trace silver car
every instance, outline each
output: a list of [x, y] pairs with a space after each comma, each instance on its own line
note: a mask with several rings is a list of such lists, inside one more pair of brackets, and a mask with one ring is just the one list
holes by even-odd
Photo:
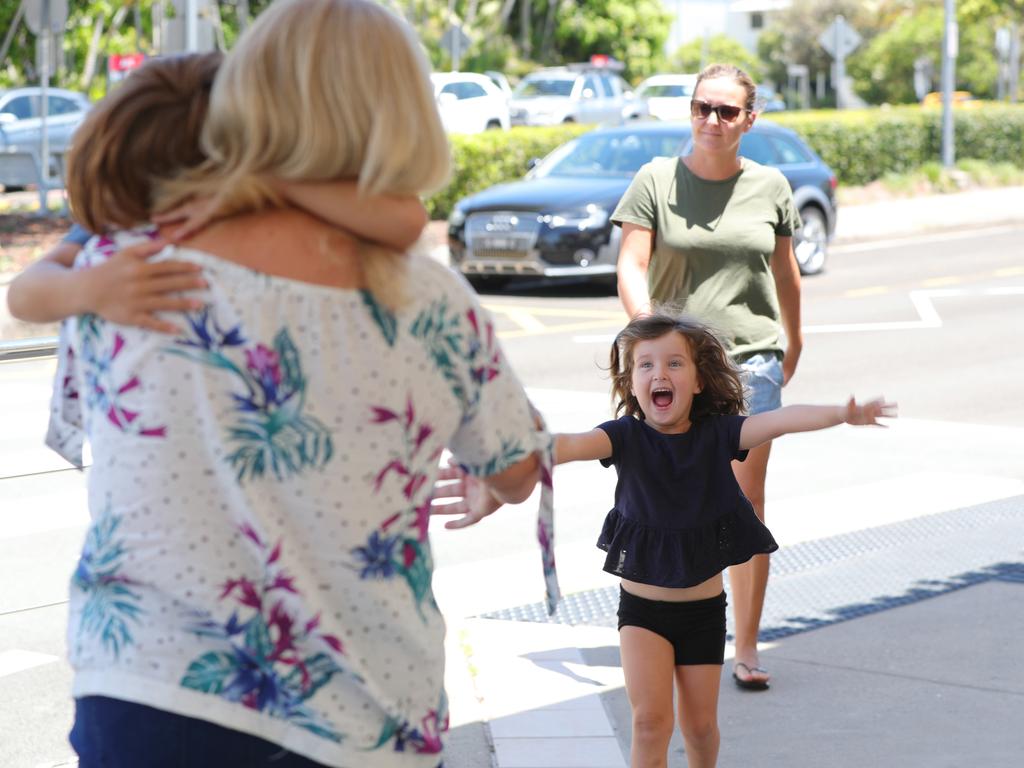
[[524, 77], [510, 95], [509, 104], [512, 125], [552, 125], [561, 123], [620, 124], [625, 121], [649, 116], [645, 102], [636, 98], [627, 83], [611, 67], [581, 64], [537, 70]]
[[[0, 94], [0, 152], [25, 152], [39, 154], [42, 134], [41, 89], [37, 87], [11, 89]], [[61, 155], [69, 148], [72, 134], [84, 118], [90, 107], [88, 98], [80, 93], [50, 87], [47, 91], [47, 135], [51, 155]], [[7, 188], [23, 186], [37, 181], [21, 173], [16, 173], [17, 178], [10, 176], [7, 172], [0, 176], [0, 183]], [[56, 174], [55, 164], [51, 156], [50, 175]]]

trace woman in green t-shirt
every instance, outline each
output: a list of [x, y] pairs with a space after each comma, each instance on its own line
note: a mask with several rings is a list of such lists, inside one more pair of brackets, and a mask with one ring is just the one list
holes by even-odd
[[[729, 348], [730, 355], [743, 371], [751, 414], [781, 406], [780, 388], [792, 378], [803, 346], [800, 323], [800, 277], [792, 246], [792, 232], [801, 225], [788, 183], [777, 169], [765, 167], [738, 155], [739, 142], [755, 121], [756, 86], [745, 72], [735, 66], [712, 64], [700, 73], [691, 103], [692, 154], [678, 158], [658, 158], [640, 169], [611, 219], [622, 226], [622, 242], [618, 263], [618, 292], [630, 318], [650, 312], [652, 304], [673, 305], [719, 329]], [[768, 555], [760, 555], [729, 570], [735, 625], [734, 682], [743, 689], [762, 690], [768, 687], [769, 674], [758, 665], [757, 636], [769, 572]], [[763, 522], [766, 474], [771, 442], [750, 451], [747, 461], [732, 463], [742, 490]]]

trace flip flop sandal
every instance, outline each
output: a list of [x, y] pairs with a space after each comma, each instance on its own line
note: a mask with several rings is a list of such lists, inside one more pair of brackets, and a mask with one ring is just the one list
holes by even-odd
[[756, 672], [759, 673], [767, 674], [767, 670], [759, 667], [752, 667], [742, 662], [735, 662], [732, 676], [737, 687], [744, 690], [760, 691], [769, 689], [769, 681], [750, 679], [742, 679], [737, 675], [735, 670], [741, 667], [746, 670], [746, 674], [750, 675]]

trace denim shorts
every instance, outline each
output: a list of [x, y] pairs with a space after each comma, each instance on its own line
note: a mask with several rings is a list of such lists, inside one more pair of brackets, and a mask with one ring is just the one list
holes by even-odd
[[739, 364], [747, 405], [747, 415], [752, 415], [781, 407], [781, 393], [783, 378], [782, 360], [778, 353], [757, 353]]

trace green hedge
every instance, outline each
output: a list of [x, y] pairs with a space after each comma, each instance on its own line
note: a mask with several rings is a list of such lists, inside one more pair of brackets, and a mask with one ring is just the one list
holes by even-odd
[[[862, 185], [890, 173], [903, 173], [941, 159], [941, 110], [909, 106], [841, 111], [829, 110], [773, 113], [767, 119], [797, 131], [835, 171], [842, 185]], [[478, 135], [452, 135], [453, 173], [449, 185], [425, 201], [432, 219], [446, 218], [457, 200], [498, 183], [523, 178], [529, 159], [543, 157], [562, 143], [593, 128], [573, 123], [544, 128], [528, 127], [515, 128], [507, 132], [491, 131]], [[980, 108], [955, 110], [955, 152], [957, 160], [971, 158], [993, 163], [1008, 162], [1024, 168], [1024, 106], [982, 102]]]
[[574, 124], [562, 124], [550, 127], [519, 127], [506, 131], [488, 131], [477, 135], [450, 135], [452, 151], [452, 175], [448, 185], [425, 201], [431, 219], [446, 219], [455, 202], [463, 197], [483, 190], [495, 184], [522, 178], [528, 169], [530, 159], [543, 157], [562, 144], [583, 133], [592, 130], [595, 126]]
[[[902, 173], [941, 159], [941, 110], [910, 106], [844, 111], [827, 110], [771, 114], [771, 120], [797, 131], [835, 171], [841, 184], [861, 185], [882, 177], [888, 173]], [[971, 158], [993, 163], [1008, 162], [1024, 166], [1024, 107], [982, 102], [980, 108], [954, 110], [955, 155], [957, 159]]]

